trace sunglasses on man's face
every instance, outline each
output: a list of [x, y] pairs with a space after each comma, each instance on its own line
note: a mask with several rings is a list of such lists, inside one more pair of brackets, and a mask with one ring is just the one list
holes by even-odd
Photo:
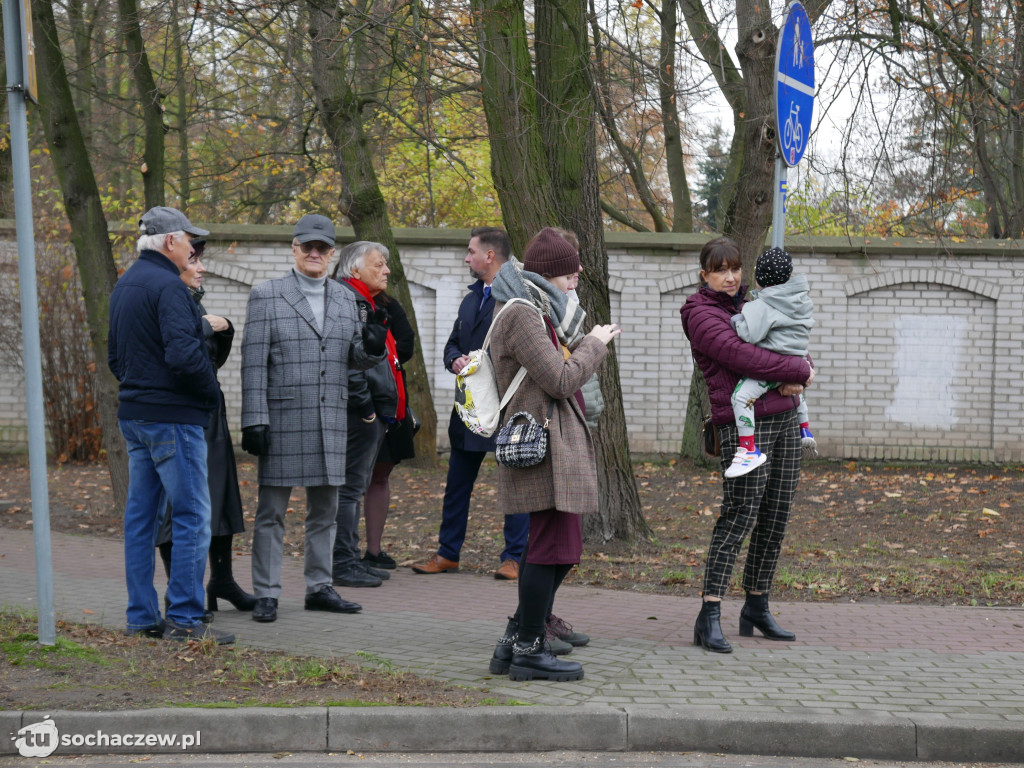
[[303, 254], [308, 254], [315, 250], [320, 253], [325, 254], [329, 252], [333, 247], [326, 243], [321, 241], [312, 241], [298, 244], [298, 245]]

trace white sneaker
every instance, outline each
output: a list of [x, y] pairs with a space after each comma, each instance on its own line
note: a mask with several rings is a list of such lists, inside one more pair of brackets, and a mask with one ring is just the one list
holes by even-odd
[[761, 452], [756, 448], [751, 452], [740, 447], [736, 452], [733, 458], [732, 463], [724, 472], [724, 476], [731, 479], [745, 475], [761, 465], [767, 460], [767, 456]]
[[811, 431], [807, 428], [801, 428], [801, 441], [802, 455], [804, 459], [811, 459], [818, 456], [816, 441]]

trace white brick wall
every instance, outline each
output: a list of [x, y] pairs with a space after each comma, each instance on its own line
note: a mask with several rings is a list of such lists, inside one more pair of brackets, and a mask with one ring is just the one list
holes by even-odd
[[[1024, 454], [1024, 251], [993, 240], [960, 244], [821, 238], [787, 243], [798, 270], [808, 275], [816, 308], [812, 350], [819, 374], [808, 395], [812, 424], [823, 454], [831, 457], [1022, 462]], [[697, 255], [704, 238], [697, 236], [610, 234], [608, 240], [612, 319], [624, 327], [617, 348], [631, 447], [638, 452], [676, 452], [681, 433], [693, 362], [679, 323], [679, 306], [696, 289]], [[414, 304], [439, 420], [439, 447], [444, 447], [454, 379], [441, 365], [442, 350], [469, 279], [463, 262], [468, 233], [464, 230], [400, 230], [396, 233]], [[289, 228], [210, 227], [221, 239], [208, 246], [207, 311], [230, 317], [241, 335], [250, 286], [284, 273], [290, 267]], [[0, 369], [0, 443], [23, 436], [22, 382], [15, 371]], [[240, 398], [238, 346], [219, 375], [229, 404], [229, 419], [237, 429]], [[0, 255], [13, 250], [0, 240]]]

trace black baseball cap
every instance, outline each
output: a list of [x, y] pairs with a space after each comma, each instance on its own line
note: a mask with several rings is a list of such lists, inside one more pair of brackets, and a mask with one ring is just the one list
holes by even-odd
[[293, 230], [293, 236], [300, 244], [312, 241], [322, 241], [333, 247], [335, 246], [335, 229], [333, 223], [326, 216], [315, 214], [307, 214], [298, 221]]

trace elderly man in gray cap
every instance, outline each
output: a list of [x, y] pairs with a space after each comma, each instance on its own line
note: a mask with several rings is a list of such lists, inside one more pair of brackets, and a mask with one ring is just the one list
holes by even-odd
[[[210, 502], [207, 478], [207, 447], [204, 430], [218, 402], [218, 382], [206, 348], [200, 312], [180, 276], [194, 251], [190, 240], [210, 233], [192, 225], [182, 212], [168, 207], [154, 207], [140, 219], [139, 257], [117, 282], [109, 300], [108, 366], [120, 383], [118, 418], [129, 457], [129, 482], [124, 521], [125, 570], [128, 595], [127, 632], [176, 640], [211, 639], [221, 643], [234, 642], [234, 637], [202, 623], [204, 603], [203, 581], [210, 538]], [[173, 547], [167, 590], [166, 621], [161, 621], [158, 598], [153, 583], [155, 565], [154, 542], [167, 500], [170, 504]]]
[[325, 216], [304, 215], [294, 227], [292, 243], [293, 268], [285, 276], [257, 285], [250, 294], [242, 347], [242, 448], [259, 458], [257, 510], [253, 529], [252, 580], [257, 600], [252, 619], [259, 622], [276, 621], [283, 554], [284, 516], [293, 486], [306, 487], [305, 554], [306, 610], [355, 613], [362, 607], [341, 598], [332, 587], [332, 557], [339, 486], [345, 481], [347, 429], [347, 368], [365, 370], [384, 360], [386, 331], [383, 318], [374, 317], [361, 324], [352, 293], [326, 277], [335, 252], [335, 228]]

